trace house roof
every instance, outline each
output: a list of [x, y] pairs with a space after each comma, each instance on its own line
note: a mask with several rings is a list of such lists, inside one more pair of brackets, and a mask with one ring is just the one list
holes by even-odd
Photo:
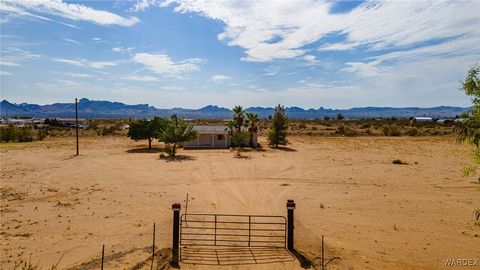
[[228, 133], [228, 129], [227, 126], [220, 125], [214, 126], [207, 126], [203, 125], [205, 126], [194, 126], [194, 128], [197, 132], [199, 134], [226, 134]]

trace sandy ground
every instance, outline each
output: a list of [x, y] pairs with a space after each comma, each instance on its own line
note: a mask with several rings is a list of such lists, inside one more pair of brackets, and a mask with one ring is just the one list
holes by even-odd
[[[150, 269], [148, 259], [152, 238], [152, 224], [156, 223], [156, 244], [160, 249], [171, 246], [172, 203], [179, 202], [184, 206], [186, 194], [190, 196], [188, 212], [286, 215], [285, 200], [294, 199], [298, 205], [295, 211], [296, 248], [318, 263], [321, 235], [325, 235], [327, 260], [337, 256], [326, 269], [453, 269], [444, 267], [444, 258], [480, 259], [480, 228], [473, 226], [473, 211], [480, 207], [480, 192], [476, 186], [478, 175], [462, 177], [462, 167], [471, 166], [471, 146], [456, 144], [454, 137], [374, 137], [334, 138], [292, 137], [286, 149], [244, 152], [244, 159], [236, 159], [230, 150], [179, 150], [184, 160], [171, 162], [159, 158], [159, 151], [143, 151], [144, 142], [135, 142], [119, 137], [81, 139], [81, 156], [74, 157], [74, 139], [51, 139], [41, 142], [1, 145], [1, 269], [12, 269], [14, 261], [29, 260], [46, 269], [58, 263], [59, 269], [98, 269], [98, 260], [104, 243], [107, 256], [107, 269], [128, 269], [134, 267]], [[301, 269], [298, 261], [258, 265], [230, 266], [225, 268], [276, 269]], [[182, 263], [181, 269], [204, 269], [209, 267]], [[393, 165], [394, 158], [406, 161], [409, 165]]]

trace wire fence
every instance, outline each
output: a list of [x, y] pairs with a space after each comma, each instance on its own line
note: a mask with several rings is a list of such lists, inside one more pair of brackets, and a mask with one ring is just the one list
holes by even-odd
[[102, 269], [163, 269], [168, 264], [170, 253], [168, 249], [160, 249], [158, 245], [156, 224], [155, 223], [149, 228], [143, 229], [134, 234], [115, 243], [109, 243], [99, 244], [97, 252], [93, 252], [91, 256], [84, 258], [81, 262], [68, 266], [64, 268], [75, 270]]

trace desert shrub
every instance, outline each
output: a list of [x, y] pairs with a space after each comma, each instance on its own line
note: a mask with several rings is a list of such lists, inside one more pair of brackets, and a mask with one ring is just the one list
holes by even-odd
[[400, 165], [405, 165], [409, 164], [399, 159], [396, 159], [392, 161], [393, 164]]
[[410, 128], [406, 133], [406, 135], [411, 136], [417, 136], [418, 134], [419, 133], [417, 128]]
[[311, 129], [315, 131], [316, 130], [319, 128], [315, 126], [314, 125]]
[[371, 124], [369, 123], [365, 123], [361, 125], [360, 128], [362, 129], [366, 129], [371, 127]]
[[299, 129], [305, 129], [307, 127], [305, 123], [301, 122], [298, 126]]
[[344, 135], [345, 133], [345, 126], [342, 125], [340, 126], [336, 129], [335, 133], [338, 134]]
[[399, 128], [395, 126], [383, 126], [382, 130], [383, 134], [383, 135], [388, 136], [401, 136], [402, 134]]
[[382, 127], [382, 132], [384, 136], [389, 136], [390, 130], [390, 126], [386, 126], [386, 125]]
[[95, 121], [93, 121], [88, 125], [87, 130], [96, 130], [100, 127], [98, 127], [98, 123]]
[[32, 128], [22, 127], [24, 128], [17, 128], [16, 135], [16, 140], [19, 142], [29, 142], [33, 141], [34, 137], [32, 130]]
[[393, 125], [390, 129], [389, 136], [400, 136], [402, 135], [400, 129], [398, 127], [394, 126]]
[[6, 127], [1, 127], [0, 130], [0, 141], [3, 142], [15, 141], [16, 139], [16, 128], [12, 126], [8, 126]]
[[365, 130], [365, 134], [368, 135], [372, 135], [373, 133], [371, 129], [369, 128]]
[[355, 130], [349, 127], [342, 125], [338, 127], [335, 133], [338, 134], [346, 136], [357, 136], [358, 134]]
[[46, 129], [37, 129], [37, 140], [41, 140], [45, 139], [48, 135], [48, 130]]
[[106, 136], [115, 134], [115, 127], [113, 126], [109, 126], [111, 127], [103, 127], [101, 132], [102, 136]]
[[29, 127], [21, 127], [9, 126], [7, 127], [2, 127], [0, 130], [0, 141], [5, 142], [13, 141], [20, 142], [30, 142], [34, 140], [34, 137], [33, 128]]

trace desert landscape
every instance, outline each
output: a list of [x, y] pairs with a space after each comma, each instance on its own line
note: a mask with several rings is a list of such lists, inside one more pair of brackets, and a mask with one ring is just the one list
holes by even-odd
[[[179, 150], [179, 159], [174, 161], [159, 158], [164, 146], [155, 142], [152, 150], [145, 149], [145, 141], [136, 142], [122, 136], [86, 137], [80, 140], [81, 156], [75, 156], [75, 140], [71, 137], [48, 138], [38, 142], [1, 144], [1, 269], [11, 269], [23, 259], [44, 269], [99, 269], [99, 260], [103, 244], [106, 256], [105, 269], [149, 269], [153, 223], [156, 223], [157, 268], [166, 267], [171, 245], [172, 203], [180, 202], [184, 212], [187, 192], [189, 196], [188, 213], [218, 213], [286, 215], [285, 202], [293, 198], [297, 205], [295, 212], [295, 246], [318, 269], [322, 235], [325, 235], [326, 259], [333, 259], [326, 269], [445, 269], [444, 260], [450, 258], [480, 258], [480, 229], [474, 226], [474, 210], [479, 207], [480, 196], [478, 175], [462, 176], [462, 170], [473, 164], [471, 146], [457, 143], [454, 135], [411, 137], [325, 137], [297, 135], [289, 138], [289, 145], [277, 149], [266, 147], [265, 137], [259, 137], [263, 148], [242, 152], [243, 158], [235, 158], [231, 149]], [[297, 259], [290, 262], [242, 266], [251, 269], [302, 269]], [[181, 269], [203, 269], [207, 266], [180, 263]], [[406, 164], [392, 164], [397, 158]], [[225, 269], [236, 269], [240, 266], [230, 266]]]

